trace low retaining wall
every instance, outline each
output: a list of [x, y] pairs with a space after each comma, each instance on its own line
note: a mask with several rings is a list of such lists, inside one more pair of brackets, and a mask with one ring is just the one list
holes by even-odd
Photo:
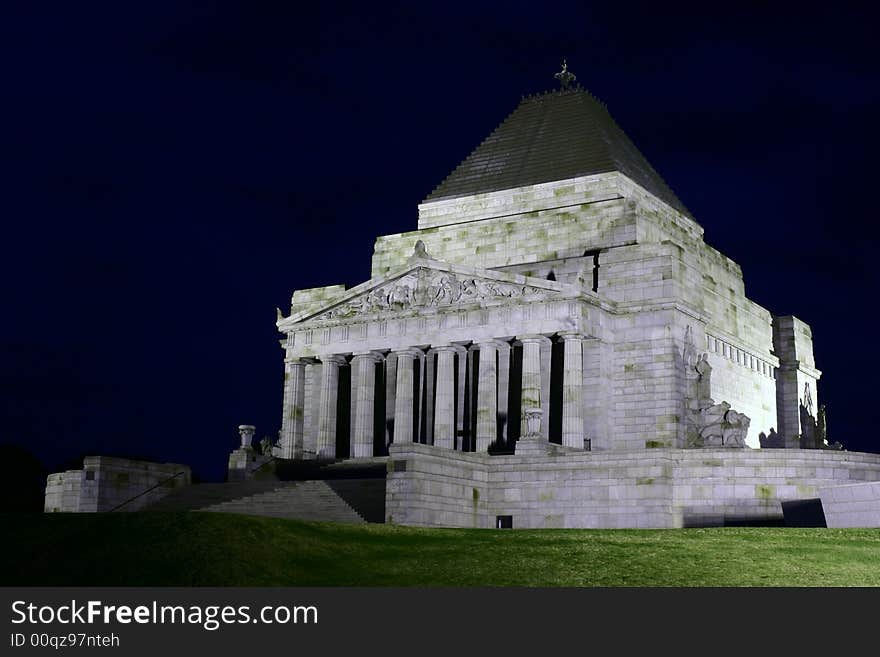
[[880, 482], [873, 482], [822, 488], [819, 492], [827, 527], [832, 528], [859, 527], [880, 527]]
[[190, 484], [191, 478], [190, 467], [172, 463], [157, 463], [112, 457], [90, 456], [84, 459], [83, 470], [74, 470], [48, 475], [44, 508], [45, 512], [96, 512], [113, 510], [124, 503], [119, 511], [134, 511], [144, 508], [180, 487]]
[[572, 452], [543, 456], [491, 456], [484, 454], [453, 452], [419, 444], [391, 445], [386, 496], [386, 522], [416, 526], [495, 527], [497, 516], [512, 516], [513, 528], [603, 528], [630, 527], [659, 528], [718, 525], [746, 522], [782, 521], [781, 501], [818, 497], [819, 488], [855, 482], [880, 481], [880, 455], [824, 450], [774, 449], [657, 449], [617, 452]]
[[415, 444], [397, 448], [392, 443], [388, 463], [388, 475], [386, 479], [386, 522], [404, 525], [454, 527], [483, 527], [488, 525], [491, 510], [488, 504], [488, 480], [487, 457]]

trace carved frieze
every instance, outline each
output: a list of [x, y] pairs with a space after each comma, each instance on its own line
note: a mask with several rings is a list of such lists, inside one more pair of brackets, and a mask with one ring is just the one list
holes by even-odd
[[546, 297], [549, 291], [536, 287], [480, 278], [424, 268], [420, 268], [402, 277], [373, 289], [310, 319], [323, 320], [348, 318], [360, 315], [420, 308], [440, 308], [454, 305], [491, 300], [525, 298], [532, 300]]

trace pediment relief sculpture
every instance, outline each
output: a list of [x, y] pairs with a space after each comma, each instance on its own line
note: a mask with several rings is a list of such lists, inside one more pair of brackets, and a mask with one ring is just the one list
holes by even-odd
[[349, 318], [359, 315], [422, 308], [439, 308], [474, 302], [521, 298], [531, 300], [543, 298], [555, 291], [530, 285], [501, 281], [453, 272], [420, 267], [413, 271], [343, 302], [328, 310], [308, 318], [310, 321]]

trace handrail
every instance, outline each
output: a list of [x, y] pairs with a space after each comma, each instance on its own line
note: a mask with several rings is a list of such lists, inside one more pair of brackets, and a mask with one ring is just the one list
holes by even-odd
[[175, 478], [186, 473], [186, 471], [181, 471], [157, 483], [153, 486], [118, 505], [108, 511], [108, 512], [114, 512], [138, 498], [148, 493], [158, 487], [161, 486]]

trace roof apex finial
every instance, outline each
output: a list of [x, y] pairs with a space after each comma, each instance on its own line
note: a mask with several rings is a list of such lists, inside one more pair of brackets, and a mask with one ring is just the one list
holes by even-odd
[[569, 85], [576, 80], [576, 76], [568, 70], [566, 60], [564, 57], [562, 65], [562, 70], [554, 75], [555, 78], [560, 81], [561, 87], [564, 90], [568, 89]]

